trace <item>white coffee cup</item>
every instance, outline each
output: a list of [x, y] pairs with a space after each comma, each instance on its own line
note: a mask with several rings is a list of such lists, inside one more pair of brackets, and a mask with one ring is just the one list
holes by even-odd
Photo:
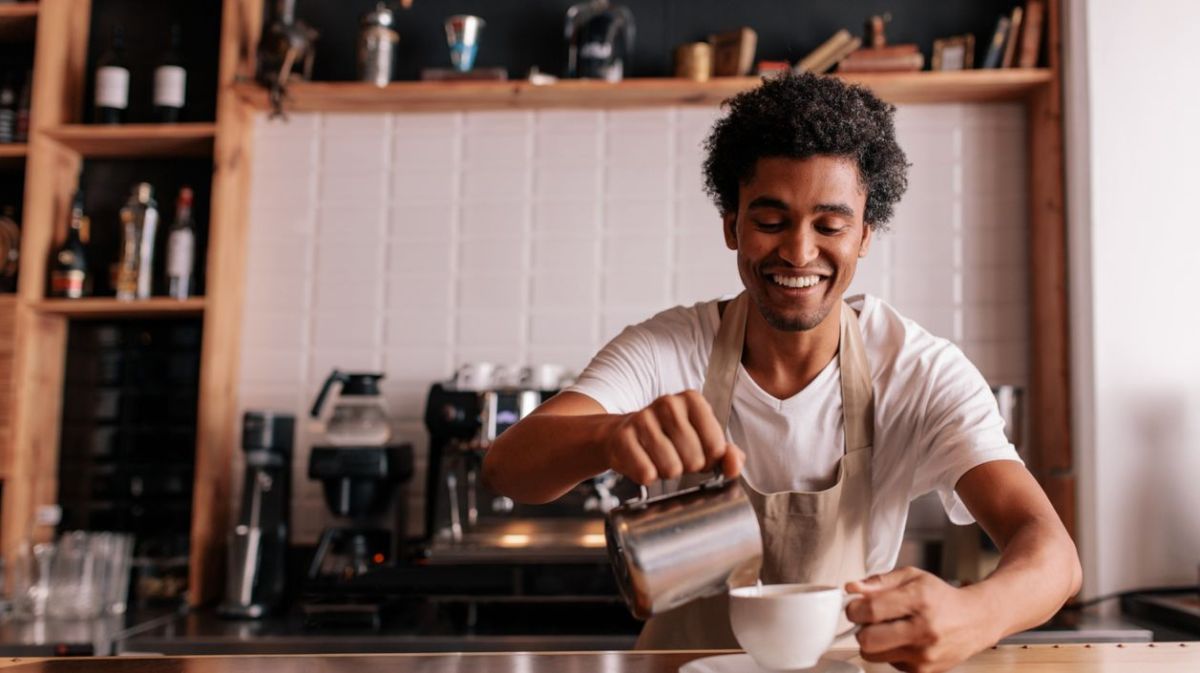
[[847, 593], [838, 587], [815, 584], [767, 584], [730, 589], [730, 619], [733, 632], [738, 642], [761, 667], [779, 672], [813, 667], [835, 641], [857, 631], [857, 625], [836, 634], [837, 625], [847, 603], [860, 595]]
[[456, 388], [460, 390], [477, 391], [487, 390], [493, 386], [496, 367], [493, 363], [485, 362], [472, 362], [461, 365], [455, 374], [454, 381]]

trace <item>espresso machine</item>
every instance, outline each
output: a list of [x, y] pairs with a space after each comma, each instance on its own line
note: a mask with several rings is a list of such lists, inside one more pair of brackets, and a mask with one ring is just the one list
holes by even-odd
[[290, 496], [289, 484], [294, 425], [294, 416], [266, 411], [247, 411], [243, 418], [242, 445], [247, 459], [240, 517], [229, 540], [228, 575], [225, 598], [218, 609], [222, 616], [234, 618], [258, 618], [279, 607], [285, 594]]
[[488, 489], [481, 479], [482, 460], [498, 436], [556, 393], [560, 383], [552, 376], [531, 374], [528, 367], [515, 381], [478, 376], [480, 365], [468, 365], [451, 381], [434, 384], [428, 393], [425, 422], [430, 434], [430, 458], [426, 489], [426, 521], [427, 563], [441, 563], [604, 562], [605, 554], [604, 513], [638, 491], [612, 471], [587, 480], [551, 503], [525, 506]]
[[327, 507], [337, 517], [349, 520], [348, 524], [326, 528], [321, 536], [307, 573], [309, 588], [320, 585], [335, 586], [367, 574], [376, 568], [391, 564], [403, 542], [404, 518], [403, 502], [393, 502], [395, 490], [412, 476], [413, 454], [411, 445], [390, 443], [391, 423], [378, 385], [383, 373], [352, 373], [335, 370], [327, 378], [311, 410], [313, 429], [322, 442], [313, 446], [309, 457], [308, 477], [321, 481]]

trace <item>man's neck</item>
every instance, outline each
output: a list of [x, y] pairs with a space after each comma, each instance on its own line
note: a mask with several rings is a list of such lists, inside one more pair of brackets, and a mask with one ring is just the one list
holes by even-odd
[[838, 302], [822, 322], [812, 329], [804, 331], [783, 331], [770, 326], [754, 306], [749, 307], [742, 362], [751, 378], [765, 391], [777, 399], [787, 399], [804, 389], [828, 364], [836, 355], [840, 338], [840, 314], [842, 303]]

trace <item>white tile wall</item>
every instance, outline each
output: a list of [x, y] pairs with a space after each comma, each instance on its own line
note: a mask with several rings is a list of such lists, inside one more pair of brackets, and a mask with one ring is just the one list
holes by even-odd
[[[287, 123], [257, 119], [239, 408], [283, 408], [304, 419], [308, 403], [331, 367], [381, 370], [398, 437], [416, 444], [421, 471], [427, 442], [421, 420], [426, 389], [464, 360], [486, 359], [517, 364], [554, 361], [579, 369], [603, 342], [624, 327], [668, 306], [708, 299], [740, 288], [732, 253], [725, 248], [718, 215], [701, 188], [702, 141], [719, 112], [715, 107], [614, 111], [564, 111], [385, 115], [294, 114]], [[877, 237], [851, 288], [880, 296], [931, 330], [958, 342], [993, 383], [1026, 383], [1028, 358], [1024, 113], [1018, 105], [903, 106], [896, 119], [900, 139], [912, 163], [910, 187], [889, 232]], [[295, 540], [312, 541], [327, 520], [319, 488], [305, 476], [310, 433], [300, 431], [295, 456]], [[420, 472], [410, 493], [411, 522], [421, 521]]]

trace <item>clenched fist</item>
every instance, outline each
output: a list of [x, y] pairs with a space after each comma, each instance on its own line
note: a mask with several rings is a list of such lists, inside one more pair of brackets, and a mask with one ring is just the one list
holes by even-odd
[[647, 485], [659, 479], [674, 479], [684, 474], [711, 471], [719, 465], [726, 478], [734, 478], [739, 474], [744, 460], [744, 452], [728, 441], [708, 402], [696, 390], [688, 390], [680, 393], [662, 396], [643, 409], [625, 416], [612, 433], [604, 448], [608, 464], [611, 469], [643, 485]]

